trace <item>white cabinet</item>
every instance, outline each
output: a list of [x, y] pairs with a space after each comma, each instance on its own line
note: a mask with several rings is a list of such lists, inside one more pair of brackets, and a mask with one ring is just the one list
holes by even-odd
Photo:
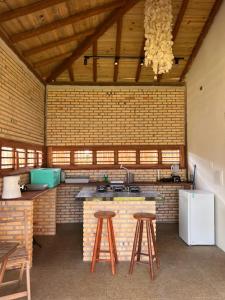
[[215, 237], [214, 214], [214, 194], [212, 193], [200, 190], [179, 190], [179, 236], [189, 245], [215, 245]]

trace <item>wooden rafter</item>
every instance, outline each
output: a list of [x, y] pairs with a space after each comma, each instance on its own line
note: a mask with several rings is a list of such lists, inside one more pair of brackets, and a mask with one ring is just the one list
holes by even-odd
[[10, 37], [13, 43], [16, 43], [26, 39], [33, 38], [31, 37], [37, 36], [64, 26], [81, 21], [81, 20], [103, 13], [121, 6], [124, 4], [124, 1], [119, 1], [117, 0], [112, 2], [108, 3], [76, 13], [65, 18], [61, 19], [60, 19], [49, 24], [43, 25], [37, 28], [36, 28], [26, 31], [14, 34]]
[[74, 79], [74, 74], [72, 66], [68, 68], [69, 77], [71, 82], [72, 82], [76, 81]]
[[50, 49], [76, 40], [81, 37], [87, 36], [93, 34], [94, 30], [95, 29], [90, 29], [83, 31], [59, 40], [47, 43], [37, 47], [29, 49], [23, 52], [24, 57], [28, 57], [36, 54]]
[[[178, 33], [184, 17], [189, 1], [190, 0], [183, 0], [181, 6], [178, 16], [177, 16], [175, 24], [173, 28], [172, 34], [173, 38], [173, 40], [174, 44]], [[159, 83], [163, 76], [161, 73], [159, 76], [158, 74], [157, 80]]]
[[198, 38], [196, 43], [188, 60], [182, 73], [179, 82], [183, 81], [186, 74], [189, 70], [194, 60], [197, 55], [200, 48], [211, 26], [218, 11], [223, 1], [224, 0], [216, 0], [213, 6], [205, 24]]
[[[135, 81], [136, 82], [138, 82], [140, 78], [141, 71], [142, 67], [141, 62], [139, 59], [136, 72]], [[145, 42], [145, 38], [144, 36], [142, 43], [140, 52], [139, 56], [141, 57], [144, 57], [144, 50]]]
[[[96, 82], [97, 82], [97, 58], [93, 58], [93, 81]], [[97, 39], [93, 44], [93, 56], [97, 56]]]
[[140, 0], [127, 0], [123, 6], [115, 10], [101, 23], [97, 27], [95, 31], [91, 36], [86, 38], [74, 51], [70, 57], [66, 59], [52, 71], [50, 75], [47, 79], [47, 83], [53, 81], [66, 69], [77, 59], [100, 37], [122, 16], [138, 2]]
[[[122, 25], [122, 18], [123, 20], [122, 16], [117, 22], [117, 28], [116, 39], [116, 43], [115, 56], [118, 57], [120, 56], [121, 41]], [[118, 58], [116, 66], [114, 63], [114, 72], [113, 81], [116, 82], [118, 78], [119, 63], [119, 59]]]
[[8, 21], [12, 19], [18, 18], [35, 12], [40, 10], [45, 9], [51, 6], [56, 5], [60, 3], [67, 1], [65, 0], [42, 0], [37, 2], [21, 7], [17, 8], [13, 10], [7, 11], [0, 14], [0, 22], [4, 22]]

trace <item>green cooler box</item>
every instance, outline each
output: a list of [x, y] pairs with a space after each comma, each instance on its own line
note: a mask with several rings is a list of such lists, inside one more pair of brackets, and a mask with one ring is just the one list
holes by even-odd
[[32, 184], [48, 184], [48, 188], [52, 188], [60, 184], [61, 169], [59, 168], [41, 168], [39, 169], [34, 169], [30, 171], [31, 183]]

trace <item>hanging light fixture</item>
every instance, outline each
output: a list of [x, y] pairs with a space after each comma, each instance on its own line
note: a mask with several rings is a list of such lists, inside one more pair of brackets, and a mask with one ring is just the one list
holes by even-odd
[[153, 71], [155, 75], [154, 79], [157, 79], [157, 75], [167, 73], [172, 67], [174, 56], [173, 57], [172, 47], [173, 43], [172, 38], [172, 7], [171, 0], [146, 0], [145, 5], [145, 16], [144, 20], [145, 36], [146, 39], [145, 44], [145, 66], [152, 66]]

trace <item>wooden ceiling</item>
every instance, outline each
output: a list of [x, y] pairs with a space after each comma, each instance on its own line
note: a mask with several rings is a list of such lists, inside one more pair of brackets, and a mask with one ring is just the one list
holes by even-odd
[[[31, 0], [0, 0], [0, 27], [1, 35], [14, 50], [30, 67], [38, 76], [48, 83], [107, 84], [178, 84], [183, 82], [186, 73], [190, 67], [204, 39], [223, 0], [172, 0], [173, 12], [173, 36], [174, 44], [173, 48], [174, 56], [181, 58], [168, 74], [160, 76], [156, 82], [151, 67], [142, 66], [140, 58], [144, 56], [144, 29], [143, 25], [144, 15], [144, 0]], [[111, 58], [89, 58], [85, 66], [84, 61], [84, 56], [111, 56]], [[115, 57], [124, 57], [131, 56], [135, 58], [120, 58], [117, 65], [114, 64]]]

